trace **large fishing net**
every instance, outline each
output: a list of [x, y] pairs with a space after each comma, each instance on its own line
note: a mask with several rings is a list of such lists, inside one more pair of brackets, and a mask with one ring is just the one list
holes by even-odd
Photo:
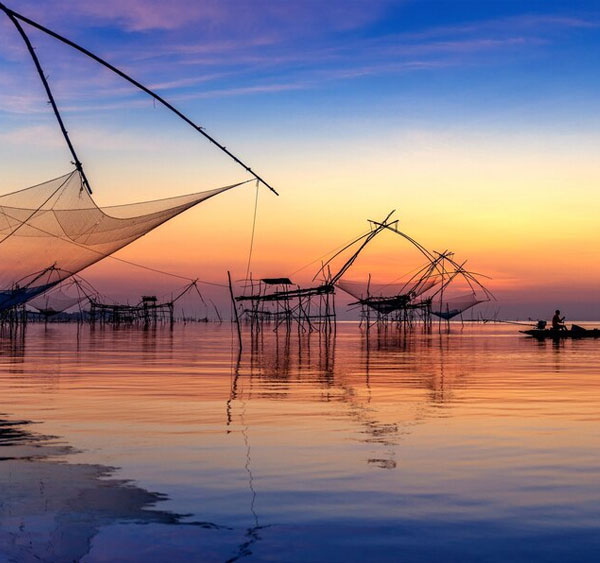
[[67, 175], [0, 197], [0, 309], [25, 303], [75, 273], [106, 257], [184, 211], [216, 195], [245, 183], [243, 182], [193, 194], [146, 202], [99, 208], [83, 185], [81, 176], [76, 170]]

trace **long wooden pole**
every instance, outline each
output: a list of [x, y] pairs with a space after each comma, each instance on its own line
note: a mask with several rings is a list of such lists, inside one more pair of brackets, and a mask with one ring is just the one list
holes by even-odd
[[[167, 101], [153, 91], [108, 62], [78, 44], [34, 21], [10, 9], [0, 2], [0, 9], [5, 12], [10, 19], [17, 25], [22, 36], [26, 37], [25, 33], [15, 20], [20, 20], [66, 44], [89, 57], [118, 75], [149, 95], [186, 122], [212, 143], [231, 158], [275, 194], [279, 195], [277, 191], [259, 175], [232, 153], [223, 145], [205, 131], [204, 128], [198, 125]], [[38, 67], [38, 72], [41, 72], [42, 80], [46, 86], [47, 82], [43, 76], [43, 72], [40, 71], [39, 62], [28, 39], [26, 40], [28, 48]], [[77, 164], [77, 160], [69, 140], [67, 140]], [[66, 131], [62, 125], [61, 126], [64, 135]], [[62, 122], [57, 113], [57, 117], [62, 124]]]
[[359, 237], [339, 251], [326, 261], [313, 279], [321, 272], [324, 272], [325, 267], [330, 265], [333, 259], [345, 250], [359, 241], [364, 239], [360, 246], [357, 249], [341, 267], [339, 271], [334, 275], [329, 274], [327, 284], [332, 286], [337, 283], [356, 260], [361, 252], [374, 237], [382, 230], [388, 226], [388, 220], [394, 212], [393, 209], [381, 223], [376, 223], [377, 227], [368, 233]]
[[15, 26], [22, 38], [32, 58], [47, 95], [52, 108], [64, 138], [73, 158], [73, 163], [80, 174], [84, 185], [90, 194], [92, 193], [91, 187], [83, 169], [82, 164], [77, 155], [59, 111], [48, 82], [36, 53], [27, 35], [20, 24], [15, 13], [9, 10], [0, 2], [0, 8], [4, 11]]
[[231, 276], [230, 271], [227, 271], [228, 279], [228, 283], [230, 295], [236, 323], [238, 336], [239, 346], [241, 352], [242, 349], [242, 339], [240, 323], [234, 296], [233, 292]]

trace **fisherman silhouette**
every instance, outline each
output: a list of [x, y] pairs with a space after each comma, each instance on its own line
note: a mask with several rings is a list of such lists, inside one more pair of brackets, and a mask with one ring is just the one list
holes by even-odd
[[567, 328], [565, 324], [564, 323], [565, 317], [560, 318], [560, 310], [556, 310], [554, 315], [552, 319], [552, 329], [557, 330], [567, 330]]

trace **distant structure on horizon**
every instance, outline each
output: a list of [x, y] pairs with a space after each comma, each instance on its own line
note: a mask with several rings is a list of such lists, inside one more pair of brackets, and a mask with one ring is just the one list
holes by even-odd
[[[86, 301], [89, 305], [86, 319], [93, 322], [148, 325], [159, 322], [174, 323], [174, 303], [178, 298], [160, 301], [154, 296], [145, 296], [135, 305], [105, 302], [74, 276], [85, 268], [111, 255], [170, 219], [210, 198], [251, 182], [262, 184], [278, 196], [277, 191], [260, 176], [198, 125], [163, 98], [124, 72], [85, 48], [0, 3], [0, 9], [14, 25], [29, 52], [73, 160], [74, 170], [62, 176], [0, 197], [0, 323], [18, 324], [27, 320], [26, 303], [46, 320]], [[139, 203], [101, 208], [94, 202], [90, 183], [68, 133], [40, 61], [22, 23], [39, 30], [90, 58], [147, 94], [179, 117], [245, 170], [251, 179], [192, 194]], [[296, 286], [288, 276], [256, 279], [247, 275], [237, 296], [229, 283], [237, 327], [245, 321], [255, 333], [272, 324], [275, 330], [295, 328], [302, 332], [332, 332], [336, 321], [335, 294], [337, 287], [355, 298], [353, 305], [360, 308], [362, 321], [367, 326], [406, 328], [418, 322], [429, 328], [433, 317], [448, 321], [470, 308], [493, 297], [475, 275], [456, 262], [452, 252], [432, 252], [398, 229], [398, 220], [391, 220], [392, 212], [382, 222], [370, 221], [370, 228], [326, 261], [313, 278], [314, 284], [307, 287]], [[369, 277], [363, 281], [349, 280], [345, 276], [368, 244], [381, 233], [390, 231], [410, 242], [426, 258], [426, 263], [404, 282], [376, 283]], [[332, 273], [333, 262], [347, 252], [351, 255]], [[194, 288], [202, 299], [195, 280], [190, 280], [180, 297]], [[455, 290], [460, 280], [467, 293], [458, 294]]]
[[[297, 286], [287, 277], [242, 280], [241, 294], [234, 297], [237, 318], [250, 326], [252, 331], [259, 331], [271, 324], [275, 330], [284, 329], [288, 331], [295, 327], [302, 332], [331, 331], [335, 324], [335, 288], [339, 288], [357, 300], [349, 305], [360, 306], [362, 323], [369, 329], [373, 325], [382, 328], [388, 327], [407, 328], [418, 322], [425, 327], [431, 327], [433, 316], [447, 322], [478, 304], [493, 299], [493, 294], [479, 281], [479, 276], [465, 269], [465, 263], [457, 263], [452, 252], [431, 252], [411, 237], [398, 230], [398, 220], [391, 220], [393, 210], [382, 222], [370, 220], [370, 229], [336, 252], [321, 267], [313, 279], [321, 278], [321, 283], [308, 287]], [[374, 238], [384, 231], [390, 231], [408, 241], [426, 258], [426, 264], [419, 268], [406, 281], [374, 284], [370, 274], [365, 282], [347, 280], [343, 278], [367, 246]], [[334, 260], [349, 250], [353, 251], [334, 274], [330, 271]], [[459, 281], [466, 287], [466, 292], [458, 293], [456, 289]]]

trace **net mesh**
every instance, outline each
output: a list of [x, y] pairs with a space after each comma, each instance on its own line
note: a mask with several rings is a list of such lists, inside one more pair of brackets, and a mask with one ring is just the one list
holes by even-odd
[[487, 300], [478, 298], [475, 293], [466, 294], [447, 298], [445, 296], [441, 299], [434, 299], [431, 306], [431, 312], [432, 314], [442, 318], [448, 320], [458, 315], [472, 307]]
[[65, 288], [58, 287], [47, 292], [32, 299], [28, 304], [31, 307], [41, 313], [48, 314], [55, 314], [64, 312], [87, 299], [87, 296], [79, 293], [74, 295], [68, 294]]
[[77, 272], [115, 252], [170, 219], [205, 200], [245, 182], [193, 194], [146, 202], [99, 208], [84, 187], [79, 172], [73, 171], [67, 175], [0, 197], [0, 261], [2, 265], [0, 272], [0, 309], [24, 303]]
[[439, 280], [433, 279], [429, 279], [421, 282], [415, 282], [410, 284], [404, 283], [399, 283], [379, 284], [366, 282], [346, 280], [339, 280], [336, 285], [341, 289], [358, 300], [363, 300], [371, 298], [375, 298], [384, 299], [397, 297], [402, 295], [406, 295], [412, 298], [417, 297], [429, 290], [437, 284]]

